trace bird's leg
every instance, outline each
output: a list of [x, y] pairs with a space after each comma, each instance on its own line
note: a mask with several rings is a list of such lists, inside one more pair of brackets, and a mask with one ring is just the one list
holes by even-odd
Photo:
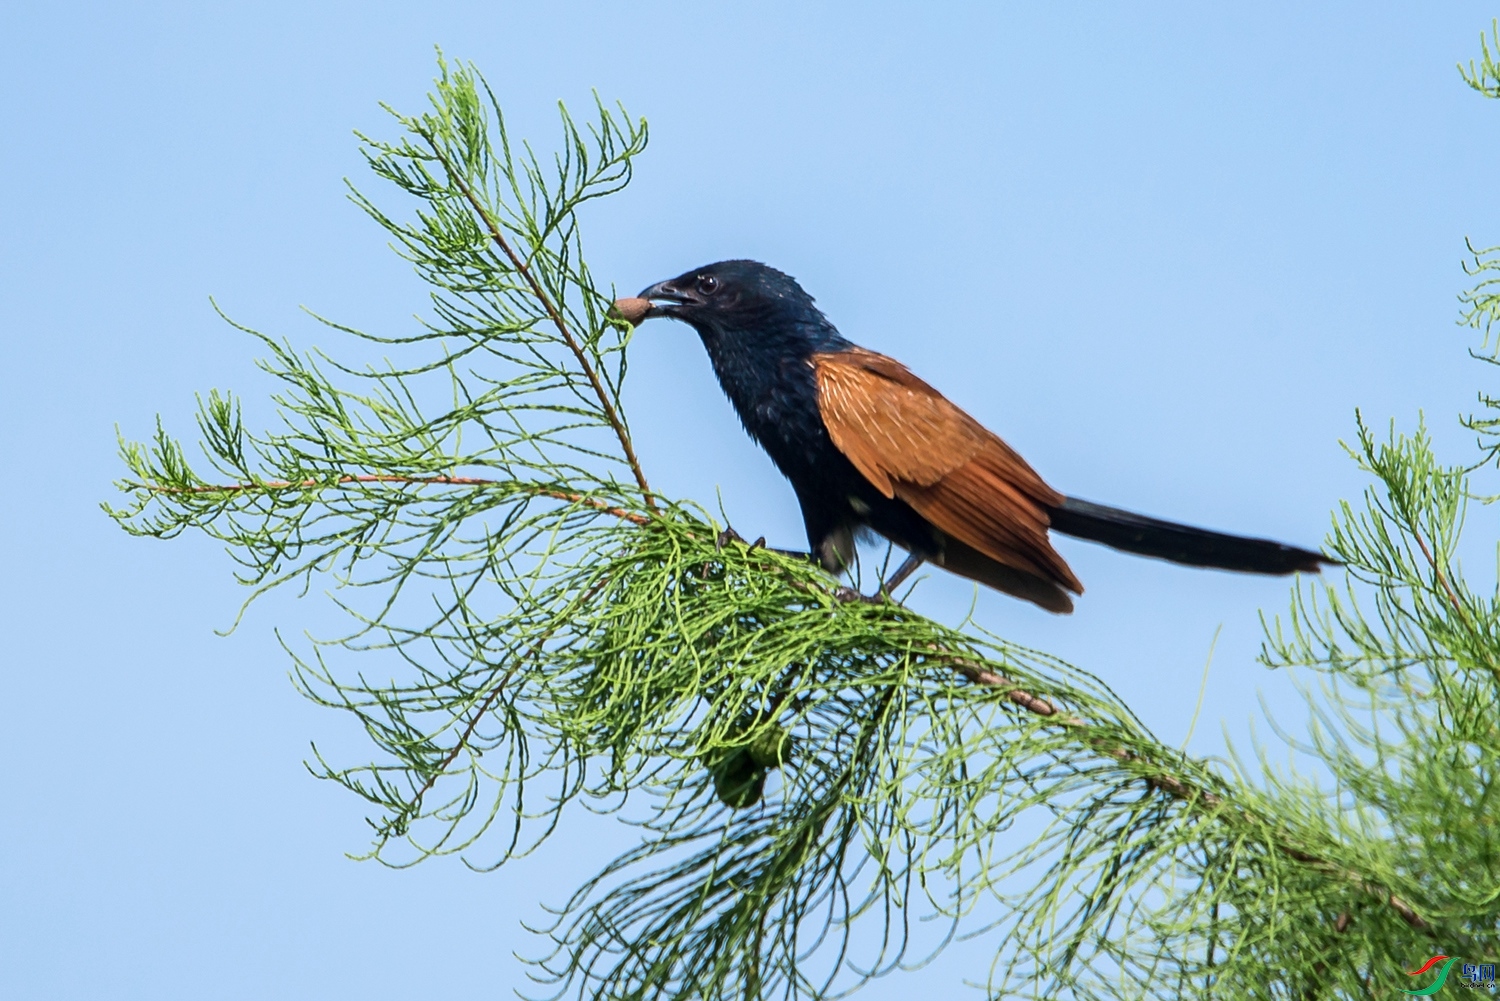
[[924, 558], [914, 553], [909, 553], [907, 557], [891, 576], [884, 581], [881, 590], [887, 594], [891, 593], [925, 562]]
[[838, 587], [834, 593], [837, 599], [844, 602], [857, 601], [872, 604], [878, 604], [889, 598], [891, 592], [903, 582], [925, 562], [924, 558], [913, 553], [908, 556], [892, 575], [883, 582], [879, 591], [872, 595], [865, 595], [853, 588], [845, 586]]

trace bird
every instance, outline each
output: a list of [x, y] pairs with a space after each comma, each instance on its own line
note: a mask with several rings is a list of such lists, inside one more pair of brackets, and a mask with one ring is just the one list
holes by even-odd
[[682, 321], [698, 332], [715, 375], [744, 427], [791, 484], [801, 510], [812, 556], [831, 574], [845, 573], [853, 564], [856, 538], [873, 531], [909, 554], [876, 595], [888, 595], [925, 562], [1056, 613], [1070, 613], [1084, 586], [1048, 538], [1050, 531], [1177, 564], [1259, 574], [1314, 572], [1337, 561], [1312, 550], [1183, 525], [1068, 496], [1053, 488], [1010, 446], [898, 361], [847, 340], [794, 278], [757, 260], [727, 260], [703, 266], [645, 288], [636, 298], [617, 300], [617, 312], [635, 324], [657, 316]]

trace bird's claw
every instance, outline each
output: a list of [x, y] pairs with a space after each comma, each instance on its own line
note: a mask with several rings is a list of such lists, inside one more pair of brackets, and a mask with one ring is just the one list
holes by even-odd
[[728, 527], [716, 535], [715, 546], [716, 551], [721, 551], [730, 542], [739, 542], [747, 545], [748, 549], [753, 551], [758, 548], [764, 548], [766, 541], [765, 536], [758, 537], [753, 543], [747, 543], [732, 527]]
[[835, 589], [833, 593], [836, 600], [843, 603], [859, 602], [874, 605], [884, 604], [888, 597], [884, 591], [880, 591], [873, 595], [866, 595], [854, 588], [841, 586]]

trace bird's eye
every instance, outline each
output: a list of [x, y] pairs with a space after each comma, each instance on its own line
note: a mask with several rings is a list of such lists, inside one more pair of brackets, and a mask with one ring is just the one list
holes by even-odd
[[707, 275], [698, 277], [697, 288], [699, 292], [705, 295], [711, 295], [717, 291], [719, 287], [719, 282], [717, 278], [711, 275]]

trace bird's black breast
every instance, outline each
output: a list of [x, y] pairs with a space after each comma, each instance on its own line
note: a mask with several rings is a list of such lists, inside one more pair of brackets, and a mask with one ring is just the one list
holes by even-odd
[[819, 478], [843, 457], [834, 446], [821, 417], [815, 374], [808, 354], [769, 350], [749, 331], [705, 332], [703, 339], [719, 381], [747, 432], [764, 448], [780, 470], [800, 488], [804, 482]]
[[[827, 537], [866, 525], [909, 549], [931, 551], [935, 544], [930, 527], [901, 501], [885, 497], [868, 482], [833, 442], [822, 416], [812, 350], [789, 350], [772, 334], [729, 336], [711, 331], [702, 334], [717, 377], [747, 432], [762, 446], [779, 470], [789, 479], [798, 497], [812, 547], [819, 549]], [[818, 346], [817, 351], [850, 346], [840, 338], [836, 344]]]

